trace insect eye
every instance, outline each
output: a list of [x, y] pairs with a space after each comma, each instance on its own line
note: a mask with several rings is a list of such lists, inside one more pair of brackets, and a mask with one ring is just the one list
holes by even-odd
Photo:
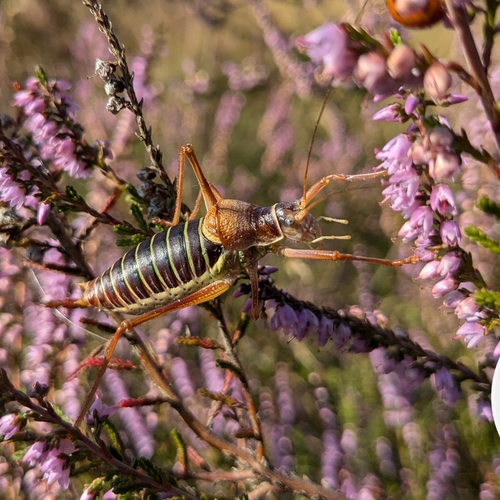
[[295, 221], [296, 220], [292, 217], [287, 217], [285, 220], [285, 224], [290, 227], [294, 225]]

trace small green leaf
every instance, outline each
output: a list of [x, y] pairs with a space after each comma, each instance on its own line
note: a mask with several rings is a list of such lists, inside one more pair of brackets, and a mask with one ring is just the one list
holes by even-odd
[[150, 231], [149, 227], [143, 216], [142, 211], [138, 204], [133, 203], [131, 206], [131, 212], [138, 224], [141, 230], [147, 233]]
[[67, 185], [65, 190], [66, 194], [70, 199], [77, 200], [81, 200], [81, 198], [78, 194], [76, 190], [73, 186], [69, 185]]
[[173, 440], [177, 450], [177, 458], [180, 464], [187, 470], [187, 448], [182, 436], [177, 429], [172, 429], [170, 433], [172, 440]]
[[469, 226], [465, 228], [465, 232], [470, 239], [488, 249], [492, 252], [500, 255], [500, 243], [497, 241], [489, 237], [481, 230], [475, 226]]
[[133, 240], [131, 239], [119, 239], [116, 241], [116, 245], [120, 247], [131, 246], [135, 246], [135, 244]]
[[102, 423], [103, 427], [105, 428], [113, 446], [115, 447], [119, 454], [123, 456], [125, 452], [125, 447], [120, 435], [118, 431], [112, 422], [108, 420], [104, 420]]
[[400, 33], [397, 29], [393, 28], [391, 30], [390, 28], [389, 36], [391, 41], [394, 45], [398, 45], [403, 43], [403, 40]]
[[489, 198], [485, 196], [481, 196], [477, 202], [477, 207], [485, 213], [491, 215], [500, 220], [500, 204], [497, 203]]
[[48, 84], [48, 79], [46, 74], [44, 70], [41, 66], [36, 66], [34, 70], [35, 75], [38, 80], [43, 87], [46, 87]]
[[114, 226], [113, 227], [113, 231], [118, 234], [125, 235], [135, 235], [138, 231], [134, 228], [129, 226], [118, 224]]
[[496, 311], [500, 311], [500, 293], [491, 290], [485, 289], [475, 290], [473, 298], [475, 302], [479, 305], [483, 307], [487, 307]]
[[139, 233], [137, 234], [133, 235], [131, 239], [134, 245], [138, 245], [144, 241], [149, 237], [145, 235]]
[[143, 201], [141, 197], [139, 195], [135, 187], [131, 184], [128, 184], [127, 183], [126, 188], [127, 193], [131, 195], [133, 199], [137, 202], [141, 202]]

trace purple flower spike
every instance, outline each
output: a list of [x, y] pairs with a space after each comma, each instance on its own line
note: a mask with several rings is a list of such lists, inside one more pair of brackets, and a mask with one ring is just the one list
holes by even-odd
[[449, 213], [454, 216], [458, 213], [455, 201], [451, 190], [448, 185], [442, 184], [438, 184], [433, 187], [430, 198], [430, 203], [432, 210], [437, 211], [440, 215], [445, 215]]

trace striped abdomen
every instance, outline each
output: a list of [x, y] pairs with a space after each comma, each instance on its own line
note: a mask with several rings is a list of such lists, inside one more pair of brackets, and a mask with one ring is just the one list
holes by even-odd
[[235, 254], [226, 250], [223, 246], [212, 243], [202, 235], [201, 229], [203, 218], [179, 224], [149, 238], [127, 253], [99, 277], [85, 284], [84, 299], [93, 307], [131, 314], [141, 314], [183, 298], [220, 279], [232, 279], [231, 268], [234, 268]]

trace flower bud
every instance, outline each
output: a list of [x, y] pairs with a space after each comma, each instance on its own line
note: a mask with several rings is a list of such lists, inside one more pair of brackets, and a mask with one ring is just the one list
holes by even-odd
[[434, 298], [438, 298], [442, 297], [446, 295], [455, 289], [456, 289], [457, 285], [456, 281], [452, 278], [447, 278], [440, 281], [433, 286], [432, 290], [432, 294]]
[[351, 76], [357, 59], [357, 54], [348, 47], [349, 38], [347, 32], [343, 26], [332, 23], [327, 23], [301, 37], [297, 38], [296, 45], [299, 51], [307, 54], [314, 63], [322, 63], [324, 67], [324, 74], [330, 77], [345, 78]]
[[461, 241], [461, 235], [460, 230], [458, 226], [455, 221], [448, 220], [442, 223], [440, 229], [440, 233], [443, 243], [449, 247], [453, 247], [459, 245]]
[[47, 203], [43, 202], [39, 204], [37, 212], [37, 221], [38, 225], [43, 225], [46, 220], [48, 215], [49, 215], [51, 208], [51, 207], [50, 203]]
[[458, 172], [461, 162], [460, 157], [458, 154], [450, 152], [439, 152], [434, 160], [429, 163], [429, 174], [437, 183], [447, 179], [452, 178], [454, 174]]
[[428, 141], [421, 138], [417, 138], [413, 144], [410, 151], [410, 155], [414, 164], [417, 165], [424, 165], [428, 164], [433, 158], [433, 153], [429, 146]]
[[414, 51], [409, 46], [402, 44], [396, 46], [389, 56], [386, 63], [388, 73], [393, 79], [404, 80], [412, 75], [412, 70], [416, 63], [416, 57]]
[[446, 149], [450, 148], [454, 140], [454, 136], [452, 132], [448, 127], [442, 126], [435, 126], [429, 134], [429, 141], [432, 147], [436, 149]]
[[446, 97], [449, 89], [452, 83], [452, 77], [444, 65], [444, 64], [436, 60], [431, 65], [426, 71], [423, 80], [424, 90], [430, 98], [436, 102], [439, 102]]
[[413, 113], [420, 103], [421, 101], [422, 100], [413, 94], [410, 94], [407, 98], [405, 102], [405, 113], [408, 115], [414, 114]]
[[395, 91], [399, 86], [389, 74], [387, 70], [385, 58], [380, 54], [376, 52], [370, 52], [360, 56], [354, 73], [359, 84], [372, 94], [384, 94]]

